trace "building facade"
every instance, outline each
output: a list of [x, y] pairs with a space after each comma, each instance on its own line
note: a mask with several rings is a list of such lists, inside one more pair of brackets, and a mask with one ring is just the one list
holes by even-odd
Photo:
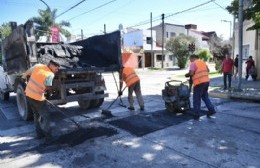
[[[246, 65], [245, 63], [249, 56], [252, 56], [255, 62], [256, 67], [258, 76], [257, 79], [260, 79], [260, 75], [259, 77], [260, 71], [260, 47], [260, 31], [254, 30], [247, 31], [247, 28], [251, 27], [254, 23], [250, 20], [247, 20], [243, 22], [243, 33], [242, 52], [242, 57], [243, 61], [242, 66], [242, 73], [243, 77], [245, 76], [246, 72]], [[239, 32], [238, 23], [235, 24], [234, 35], [234, 53], [235, 55], [239, 53]]]

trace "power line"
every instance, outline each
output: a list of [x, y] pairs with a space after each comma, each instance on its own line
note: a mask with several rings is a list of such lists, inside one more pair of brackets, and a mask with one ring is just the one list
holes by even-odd
[[76, 16], [69, 19], [67, 20], [70, 21], [76, 18], [85, 14], [93, 11], [107, 5], [113, 2], [118, 1], [116, 0], [112, 0], [99, 6], [90, 10]]
[[213, 3], [214, 3], [219, 7], [226, 11], [228, 10], [216, 2], [214, 0]]
[[198, 5], [187, 9], [182, 11], [171, 14], [172, 15], [165, 16], [165, 18], [167, 18], [175, 15], [189, 11], [194, 9], [205, 5], [215, 1], [216, 0], [211, 0], [209, 1], [208, 1], [204, 3]]
[[[195, 6], [181, 11], [165, 16], [164, 18], [166, 18], [176, 15], [192, 10], [205, 5], [215, 1], [216, 0], [211, 0], [206, 2]], [[141, 22], [140, 23], [133, 26], [129, 26], [131, 27], [135, 27], [144, 25], [150, 23], [150, 20], [145, 21]], [[162, 16], [157, 16], [155, 20], [154, 18], [152, 21], [153, 22], [160, 20], [161, 19], [160, 17]]]
[[55, 19], [64, 14], [71, 10], [85, 1], [87, 0], [83, 0], [81, 1], [75, 5], [71, 7], [57, 16], [56, 17]]

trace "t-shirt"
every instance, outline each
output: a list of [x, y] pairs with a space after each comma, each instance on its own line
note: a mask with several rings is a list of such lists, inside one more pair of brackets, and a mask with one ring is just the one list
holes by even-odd
[[238, 67], [238, 58], [236, 57], [235, 59], [234, 66], [237, 67]]
[[190, 65], [190, 71], [194, 71], [195, 72], [197, 68], [195, 62], [191, 62]]
[[227, 59], [225, 58], [222, 63], [222, 67], [223, 73], [228, 73], [232, 72], [232, 70], [234, 63], [232, 59]]

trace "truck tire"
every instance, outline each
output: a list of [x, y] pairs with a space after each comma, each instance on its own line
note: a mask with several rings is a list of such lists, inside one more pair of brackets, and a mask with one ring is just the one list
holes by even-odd
[[16, 93], [17, 95], [16, 94], [17, 105], [19, 113], [19, 114], [23, 120], [28, 121], [32, 119], [33, 114], [31, 109], [26, 98], [25, 91], [24, 92], [24, 88], [20, 83], [17, 87]]
[[81, 109], [89, 109], [91, 105], [91, 100], [78, 100], [78, 103]]
[[[99, 107], [103, 104], [104, 100], [104, 98], [99, 98], [101, 99], [97, 99], [91, 100], [91, 107], [95, 108]], [[102, 92], [95, 93], [98, 94], [104, 94], [104, 91], [100, 91]]]
[[10, 96], [8, 95], [10, 95], [9, 92], [4, 92], [0, 90], [0, 99], [4, 101], [8, 101]]

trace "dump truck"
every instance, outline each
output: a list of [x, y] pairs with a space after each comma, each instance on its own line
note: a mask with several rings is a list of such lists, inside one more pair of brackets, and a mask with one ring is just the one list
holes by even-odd
[[47, 64], [50, 60], [54, 60], [60, 64], [60, 68], [53, 81], [53, 87], [45, 93], [46, 98], [52, 103], [57, 105], [61, 104], [65, 104], [73, 101], [77, 101], [79, 106], [84, 109], [96, 108], [102, 105], [105, 97], [109, 97], [107, 93], [105, 93], [106, 87], [105, 82], [101, 73], [113, 71], [118, 71], [122, 64], [121, 57], [121, 52], [120, 31], [116, 31], [111, 33], [91, 37], [83, 40], [68, 44], [60, 43], [45, 43], [36, 41], [34, 31], [35, 33], [34, 27], [31, 22], [26, 22], [25, 24], [12, 28], [12, 33], [1, 42], [2, 52], [2, 63], [0, 67], [0, 96], [2, 100], [8, 101], [11, 92], [16, 93], [16, 98], [18, 110], [20, 115], [24, 120], [28, 120], [32, 119], [33, 114], [26, 98], [25, 92], [26, 82], [21, 78], [23, 73], [28, 69], [38, 63]]

